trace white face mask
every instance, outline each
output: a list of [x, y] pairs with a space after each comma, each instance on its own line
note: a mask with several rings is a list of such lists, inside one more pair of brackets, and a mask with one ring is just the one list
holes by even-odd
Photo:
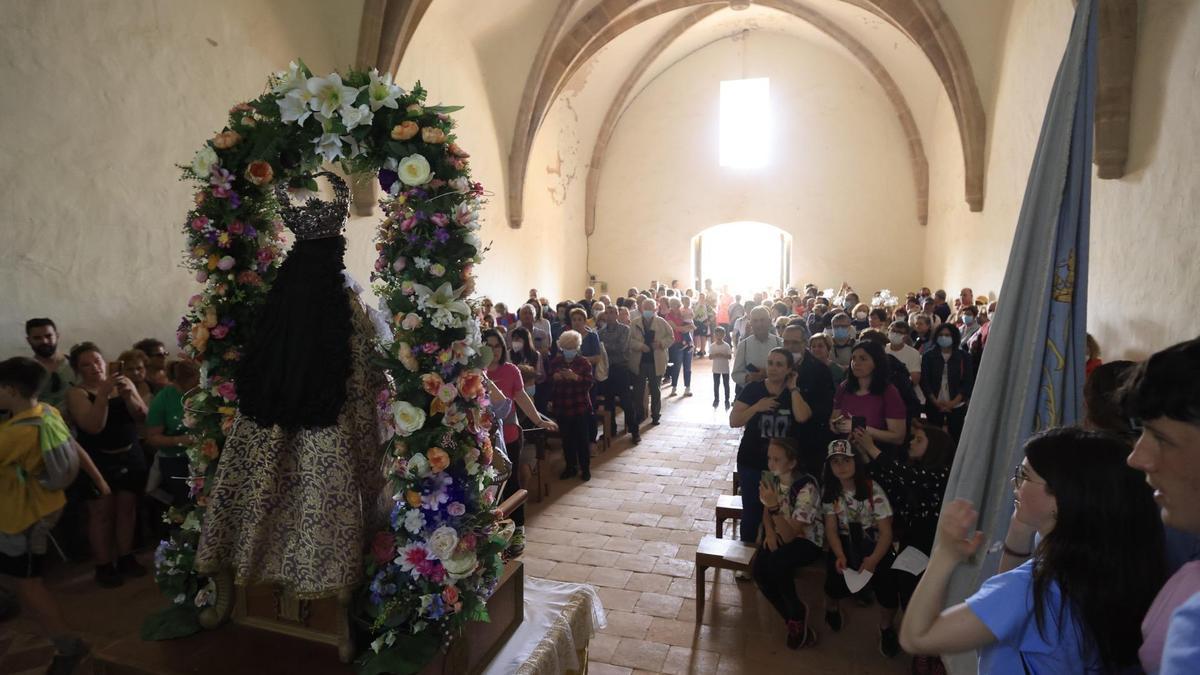
[[901, 333], [891, 332], [888, 337], [892, 345], [897, 346], [904, 343], [905, 339], [905, 335]]
[[855, 314], [856, 319], [860, 320], [864, 320], [868, 318], [868, 314], [863, 312], [859, 312]]
[[524, 342], [521, 340], [512, 340], [512, 351], [522, 351], [524, 348]]

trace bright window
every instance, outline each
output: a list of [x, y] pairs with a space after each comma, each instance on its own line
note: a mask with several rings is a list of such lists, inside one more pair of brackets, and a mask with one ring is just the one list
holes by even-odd
[[753, 79], [729, 80], [720, 82], [720, 117], [719, 140], [720, 166], [729, 168], [750, 169], [766, 167], [768, 159], [768, 146], [771, 135], [769, 78], [755, 78]]

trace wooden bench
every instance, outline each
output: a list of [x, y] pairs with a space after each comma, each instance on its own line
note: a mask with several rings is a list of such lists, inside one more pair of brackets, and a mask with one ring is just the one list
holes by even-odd
[[754, 546], [735, 540], [727, 540], [709, 535], [704, 537], [697, 548], [695, 559], [696, 597], [696, 625], [701, 626], [705, 600], [705, 571], [710, 568], [749, 572], [751, 561], [756, 550]]
[[723, 538], [723, 528], [726, 520], [733, 520], [733, 534], [736, 535], [739, 528], [743, 510], [742, 499], [742, 495], [719, 495], [718, 502], [715, 510], [716, 530], [716, 538]]

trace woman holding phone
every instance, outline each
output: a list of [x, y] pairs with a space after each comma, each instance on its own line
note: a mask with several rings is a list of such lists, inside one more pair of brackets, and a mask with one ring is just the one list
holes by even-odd
[[740, 538], [745, 543], [754, 544], [762, 521], [763, 504], [753, 496], [758, 494], [763, 474], [768, 469], [767, 450], [771, 438], [793, 438], [796, 427], [812, 417], [812, 410], [795, 386], [795, 373], [793, 369], [793, 354], [781, 347], [776, 347], [768, 353], [765, 379], [749, 382], [737, 397], [730, 414], [730, 427], [745, 429], [738, 451], [737, 468], [743, 503], [743, 514], [740, 526]]
[[100, 586], [109, 588], [122, 585], [124, 576], [143, 577], [147, 570], [136, 561], [132, 553], [136, 519], [137, 498], [145, 483], [145, 461], [138, 446], [138, 424], [146, 419], [147, 407], [133, 383], [120, 372], [120, 363], [110, 376], [104, 356], [95, 344], [86, 341], [71, 349], [69, 360], [78, 381], [67, 393], [66, 402], [72, 423], [77, 429], [77, 438], [111, 488], [112, 494], [105, 495], [97, 488], [90, 490], [88, 506], [88, 537], [92, 553], [96, 561], [95, 580]]
[[[834, 399], [834, 414], [831, 419], [830, 428], [836, 434], [847, 437], [854, 428], [861, 428], [874, 442], [888, 446], [898, 446], [904, 442], [906, 433], [907, 411], [899, 391], [889, 383], [888, 362], [882, 347], [874, 342], [863, 340], [855, 344], [851, 353], [850, 372], [845, 381], [838, 386]], [[859, 424], [855, 427], [856, 417]]]

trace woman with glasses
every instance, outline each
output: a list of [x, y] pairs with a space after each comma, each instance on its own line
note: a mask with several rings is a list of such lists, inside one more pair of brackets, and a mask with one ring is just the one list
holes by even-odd
[[[1076, 428], [1062, 428], [1038, 434], [1025, 443], [1025, 457], [1012, 476], [1015, 510], [1001, 545], [1000, 571], [964, 602], [943, 610], [950, 578], [957, 566], [984, 546], [985, 534], [974, 529], [979, 515], [967, 500], [955, 500], [944, 508], [932, 557], [911, 601], [901, 629], [901, 644], [911, 653], [953, 653], [977, 649], [979, 674], [1139, 672], [1137, 651], [1141, 643], [1140, 623], [1165, 577], [1162, 524], [1151, 491], [1142, 474], [1127, 465], [1128, 445], [1110, 435]], [[1036, 547], [1031, 544], [1035, 531], [1041, 538]]]

